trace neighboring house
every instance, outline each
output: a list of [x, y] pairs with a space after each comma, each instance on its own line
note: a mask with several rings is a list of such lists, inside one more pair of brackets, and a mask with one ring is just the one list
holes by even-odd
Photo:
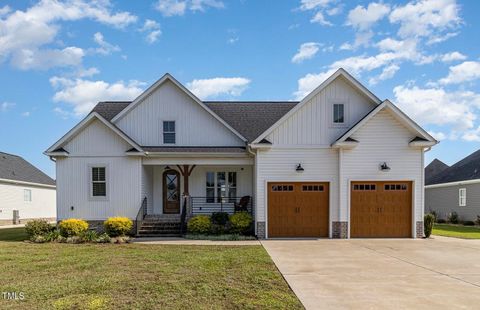
[[460, 220], [466, 221], [467, 220], [475, 221], [480, 214], [480, 150], [479, 150], [461, 160], [455, 164], [449, 167], [436, 159], [429, 165], [425, 169], [426, 180], [425, 193], [425, 212], [436, 211], [440, 219], [446, 219], [450, 213], [455, 212], [459, 215]]
[[53, 221], [56, 219], [56, 198], [55, 181], [41, 171], [19, 156], [0, 152], [0, 225], [17, 224], [26, 222], [32, 219], [45, 219]]
[[126, 216], [152, 226], [152, 221], [179, 223], [185, 217], [222, 210], [230, 212], [243, 207], [254, 213], [255, 232], [259, 238], [280, 237], [419, 237], [423, 235], [423, 218], [424, 152], [438, 142], [388, 100], [380, 100], [343, 69], [339, 69], [300, 102], [221, 102], [201, 101], [168, 73], [132, 102], [100, 102], [91, 113], [44, 153], [57, 161], [57, 207], [59, 220], [74, 217], [87, 219], [95, 226], [109, 216]]

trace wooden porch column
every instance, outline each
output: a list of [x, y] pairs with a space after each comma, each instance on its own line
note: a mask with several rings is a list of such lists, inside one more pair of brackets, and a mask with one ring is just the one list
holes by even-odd
[[191, 167], [188, 165], [183, 165], [183, 168], [181, 165], [177, 165], [178, 169], [179, 169], [181, 174], [184, 179], [184, 190], [183, 195], [185, 196], [189, 196], [189, 177], [196, 166], [197, 165], [192, 165]]

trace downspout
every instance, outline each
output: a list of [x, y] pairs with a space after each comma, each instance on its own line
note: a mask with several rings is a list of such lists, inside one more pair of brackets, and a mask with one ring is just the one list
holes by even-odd
[[254, 197], [253, 201], [255, 202], [253, 208], [251, 208], [255, 211], [254, 218], [254, 223], [255, 221], [254, 228], [254, 232], [256, 236], [257, 234], [257, 226], [258, 218], [257, 220], [258, 215], [257, 208], [257, 156], [256, 152], [252, 151], [251, 145], [249, 143], [247, 146], [247, 152], [254, 156], [254, 160], [253, 179], [253, 191]]

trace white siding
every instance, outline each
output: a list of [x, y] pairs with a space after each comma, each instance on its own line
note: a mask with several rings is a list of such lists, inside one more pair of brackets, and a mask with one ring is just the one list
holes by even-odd
[[[102, 220], [112, 216], [123, 216], [135, 218], [141, 204], [142, 194], [142, 167], [140, 158], [127, 157], [124, 152], [132, 147], [122, 139], [109, 128], [97, 120], [93, 121], [69, 142], [64, 148], [71, 154], [65, 158], [58, 158], [56, 163], [57, 179], [57, 211], [59, 220], [67, 218], [80, 218], [88, 220]], [[91, 185], [90, 174], [91, 167], [96, 165], [107, 166], [107, 193], [108, 199], [104, 200], [90, 198], [90, 189]], [[70, 210], [73, 205], [74, 210]]]
[[[56, 194], [54, 188], [48, 188], [26, 185], [19, 185], [3, 183], [0, 183], [0, 220], [13, 220], [13, 210], [19, 210], [20, 220], [24, 219], [43, 218], [56, 218]], [[31, 190], [31, 201], [28, 202], [24, 201], [24, 190], [26, 189]]]
[[240, 146], [246, 144], [226, 127], [205, 110], [196, 102], [170, 81], [166, 81], [155, 91], [117, 122], [117, 126], [140, 145], [149, 146], [163, 145], [163, 121], [175, 121], [176, 125], [176, 145], [183, 146]]
[[[295, 113], [286, 120], [269, 135], [266, 138], [275, 145], [317, 145], [328, 146], [350, 127], [370, 111], [374, 107], [374, 103], [349, 84], [343, 77], [339, 77], [309, 101]], [[345, 108], [347, 119], [343, 127], [334, 126], [332, 123], [333, 118], [332, 104], [334, 102], [340, 101], [346, 104]]]
[[[351, 150], [343, 150], [343, 178], [340, 195], [344, 197], [349, 197], [349, 181], [356, 180], [410, 180], [414, 182], [415, 187], [413, 192], [415, 207], [415, 218], [418, 222], [423, 220], [423, 182], [422, 173], [423, 169], [422, 160], [422, 150], [417, 148], [412, 148], [408, 146], [409, 141], [416, 136], [408, 130], [387, 111], [383, 110], [371, 119], [351, 137], [359, 141], [358, 146]], [[344, 199], [340, 208], [341, 220], [348, 220], [348, 199]], [[383, 161], [387, 163], [391, 170], [387, 172], [380, 171], [379, 166]]]
[[[338, 192], [338, 151], [330, 148], [315, 148], [281, 149], [273, 148], [268, 151], [259, 151], [257, 157], [257, 174], [256, 178], [257, 186], [256, 196], [257, 214], [257, 221], [262, 222], [266, 220], [266, 194], [265, 183], [273, 181], [288, 181], [292, 182], [309, 181], [323, 181], [330, 182], [330, 219], [334, 221], [338, 219], [338, 195], [334, 195]], [[302, 174], [295, 171], [296, 166], [299, 162], [305, 170]]]

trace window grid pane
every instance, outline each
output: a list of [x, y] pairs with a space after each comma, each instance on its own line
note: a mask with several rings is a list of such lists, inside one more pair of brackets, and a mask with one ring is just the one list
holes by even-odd
[[176, 143], [175, 138], [175, 121], [164, 121], [163, 124], [163, 135], [164, 143], [167, 144], [174, 144]]
[[104, 167], [92, 167], [92, 196], [95, 197], [106, 197], [106, 168]]
[[334, 109], [333, 114], [334, 119], [334, 123], [344, 123], [344, 104], [334, 104], [333, 107]]

